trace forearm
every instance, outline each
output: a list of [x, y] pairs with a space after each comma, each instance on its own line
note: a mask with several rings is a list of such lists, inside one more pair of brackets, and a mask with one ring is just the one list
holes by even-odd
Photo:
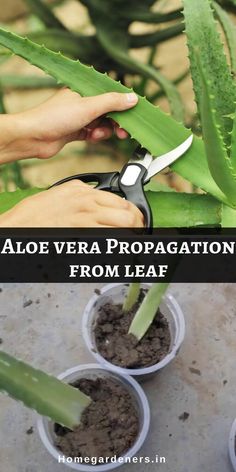
[[7, 115], [0, 115], [0, 164], [4, 164], [18, 160], [27, 158], [32, 157], [32, 150], [29, 145], [30, 143], [28, 137], [27, 124], [24, 119], [22, 114], [12, 114]]

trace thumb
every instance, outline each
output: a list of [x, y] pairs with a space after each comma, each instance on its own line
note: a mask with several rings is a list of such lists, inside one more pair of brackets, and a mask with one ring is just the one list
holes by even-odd
[[105, 93], [97, 96], [83, 98], [80, 103], [82, 104], [84, 115], [83, 113], [84, 126], [87, 124], [103, 115], [113, 111], [124, 111], [129, 109], [133, 107], [137, 104], [138, 100], [138, 96], [134, 93], [120, 93], [113, 92], [109, 93]]

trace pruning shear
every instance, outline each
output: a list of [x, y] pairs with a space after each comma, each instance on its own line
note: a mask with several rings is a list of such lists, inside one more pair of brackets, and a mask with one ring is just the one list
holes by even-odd
[[134, 152], [132, 157], [120, 172], [96, 173], [89, 173], [74, 175], [63, 179], [52, 185], [52, 187], [60, 185], [69, 181], [78, 179], [86, 183], [96, 183], [95, 189], [107, 191], [121, 195], [126, 199], [135, 204], [143, 214], [146, 230], [152, 230], [152, 213], [143, 189], [144, 185], [148, 183], [152, 177], [160, 172], [173, 163], [184, 154], [191, 146], [193, 139], [193, 135], [190, 135], [184, 142], [174, 149], [169, 152], [158, 157], [152, 156], [147, 149], [138, 146]]

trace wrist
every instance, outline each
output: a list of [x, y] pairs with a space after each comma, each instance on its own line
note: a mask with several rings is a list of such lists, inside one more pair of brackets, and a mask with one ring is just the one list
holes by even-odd
[[4, 164], [12, 162], [17, 160], [31, 158], [29, 157], [34, 157], [34, 150], [32, 144], [30, 129], [28, 127], [27, 120], [24, 119], [24, 113], [17, 113], [19, 114], [0, 115], [0, 164]]

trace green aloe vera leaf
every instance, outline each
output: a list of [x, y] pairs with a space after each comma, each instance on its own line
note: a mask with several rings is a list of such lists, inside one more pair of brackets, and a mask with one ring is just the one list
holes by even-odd
[[10, 51], [4, 50], [6, 51], [0, 51], [0, 66], [10, 59], [12, 57], [12, 53]]
[[207, 195], [190, 194], [173, 192], [155, 192], [150, 191], [146, 192], [153, 214], [153, 223], [154, 227], [166, 228], [173, 227], [192, 227], [211, 226], [216, 227], [221, 225], [222, 204], [211, 196]]
[[219, 3], [225, 8], [228, 10], [233, 12], [234, 14], [236, 10], [235, 6], [236, 8], [236, 0], [218, 0], [218, 4]]
[[135, 9], [133, 8], [129, 8], [128, 4], [124, 12], [124, 16], [132, 21], [136, 21], [148, 23], [157, 23], [155, 24], [162, 23], [172, 21], [178, 19], [182, 17], [182, 10], [180, 9], [176, 9], [168, 13], [161, 13], [157, 12], [149, 11], [142, 6], [141, 5], [137, 5]]
[[[180, 84], [187, 76], [188, 78], [189, 73], [190, 73], [189, 69], [186, 69], [184, 72], [179, 75], [174, 79], [173, 80], [173, 84], [176, 85]], [[148, 100], [152, 103], [159, 99], [163, 97], [164, 93], [164, 91], [162, 90], [158, 90], [158, 91], [154, 93], [150, 96], [148, 96]]]
[[160, 85], [165, 92], [168, 99], [173, 116], [178, 121], [183, 121], [184, 110], [182, 101], [179, 92], [172, 82], [165, 78], [156, 68], [151, 65], [143, 63], [132, 58], [129, 54], [127, 43], [122, 42], [122, 31], [115, 30], [108, 24], [106, 28], [97, 18], [96, 28], [97, 26], [97, 36], [100, 42], [108, 54], [119, 63], [134, 72], [139, 73], [146, 78], [154, 80], [156, 83]]
[[148, 329], [151, 325], [155, 317], [163, 296], [165, 293], [170, 283], [154, 283], [149, 290], [146, 295], [143, 301], [134, 317], [129, 329], [129, 333], [136, 337], [139, 342], [146, 333]]
[[9, 190], [9, 180], [10, 182], [9, 175], [9, 169], [7, 165], [3, 165], [1, 169], [1, 173], [0, 175], [3, 186], [3, 190], [4, 192], [8, 192]]
[[96, 27], [97, 37], [104, 49], [110, 57], [123, 66], [129, 69], [131, 72], [138, 73], [147, 78], [153, 80], [162, 87], [165, 92], [168, 99], [173, 116], [178, 121], [183, 121], [184, 115], [184, 109], [180, 94], [172, 82], [164, 77], [156, 68], [149, 64], [145, 64], [132, 58], [129, 54], [129, 43], [127, 35], [126, 36], [124, 27], [117, 28], [113, 18], [113, 21], [104, 23], [103, 16], [97, 14], [97, 12], [90, 11], [91, 18]]
[[153, 80], [164, 89], [169, 102], [172, 113], [176, 120], [182, 122], [184, 117], [183, 106], [179, 92], [172, 82], [165, 78], [156, 68], [149, 64], [144, 64], [141, 62], [133, 59], [129, 54], [129, 40], [125, 32], [125, 28], [120, 26], [118, 28], [114, 19], [104, 24], [104, 20], [102, 16], [95, 11], [91, 10], [90, 14], [93, 22], [96, 27], [97, 37], [103, 48], [111, 58], [132, 72], [141, 74], [142, 76]]
[[[113, 1], [107, 0], [79, 0], [82, 4], [88, 8], [89, 12], [96, 12], [101, 15], [106, 15], [105, 19], [108, 17], [113, 19], [115, 15], [119, 21], [121, 19], [126, 19], [125, 11], [127, 7], [134, 10], [137, 8], [137, 0], [129, 0], [129, 2], [127, 5], [127, 0], [111, 0]], [[142, 6], [147, 12], [153, 4], [157, 0], [142, 0]]]
[[[173, 164], [172, 163], [171, 169], [196, 186], [209, 193], [226, 204], [230, 204], [229, 200], [225, 196], [221, 191], [215, 182], [211, 175], [206, 158], [205, 149], [202, 139], [195, 137], [191, 148], [186, 155], [178, 160]], [[188, 157], [188, 165], [186, 159]], [[202, 173], [200, 178], [201, 171]]]
[[16, 187], [20, 189], [24, 189], [28, 187], [28, 185], [23, 176], [20, 163], [18, 161], [7, 164], [4, 165], [7, 166], [10, 172], [10, 176], [11, 180], [15, 185]]
[[166, 184], [160, 182], [154, 179], [151, 179], [150, 182], [145, 185], [145, 192], [149, 191], [158, 192], [175, 192], [176, 194], [176, 190], [174, 188], [170, 187]]
[[[84, 96], [91, 96], [107, 92], [130, 92], [128, 88], [117, 82], [105, 74], [101, 74], [92, 68], [53, 52], [13, 33], [0, 29], [0, 44], [1, 44], [40, 68], [53, 77], [60, 83], [65, 85]], [[169, 151], [182, 143], [190, 135], [190, 131], [142, 97], [140, 97], [137, 106], [125, 112], [115, 112], [108, 114], [135, 139], [144, 147], [148, 149], [152, 155], [159, 156]], [[192, 145], [188, 152], [172, 165], [172, 169], [197, 186], [210, 193], [223, 202], [228, 202], [224, 195], [211, 177], [206, 158], [204, 146], [202, 140], [195, 137]]]
[[153, 33], [146, 34], [130, 35], [129, 38], [129, 43], [131, 48], [139, 48], [151, 46], [155, 45], [173, 38], [179, 35], [184, 31], [185, 27], [183, 23], [182, 22], [162, 30], [159, 30]]
[[34, 89], [53, 88], [57, 88], [58, 86], [57, 82], [51, 77], [42, 77], [35, 75], [30, 76], [26, 75], [9, 75], [5, 74], [0, 76], [0, 86], [7, 89]]
[[221, 224], [222, 228], [235, 228], [236, 226], [236, 211], [233, 209], [225, 205], [222, 205], [222, 211]]
[[6, 61], [11, 57], [12, 57], [12, 53], [9, 51], [5, 50], [5, 48], [1, 48], [0, 51], [0, 64], [4, 63]]
[[0, 114], [5, 114], [6, 112], [6, 110], [4, 101], [4, 97], [2, 85], [0, 82]]
[[230, 157], [230, 161], [235, 173], [236, 173], [236, 112], [234, 116], [234, 121], [232, 133], [231, 140]]
[[138, 299], [140, 291], [140, 283], [130, 283], [129, 286], [123, 305], [123, 311], [126, 312], [127, 312], [133, 308]]
[[[132, 59], [129, 55], [125, 53], [119, 55], [119, 62], [134, 72], [142, 74], [145, 77], [154, 81], [161, 87], [165, 94], [169, 102], [171, 110], [172, 116], [177, 120], [175, 121], [183, 122], [184, 116], [184, 109], [180, 94], [174, 84], [169, 80], [159, 71], [155, 67], [145, 64], [144, 64], [139, 61]], [[114, 58], [118, 61], [118, 56], [114, 54]]]
[[95, 36], [91, 36], [77, 35], [71, 32], [58, 30], [59, 29], [49, 29], [30, 33], [28, 34], [28, 38], [36, 43], [41, 44], [47, 47], [47, 48], [56, 52], [60, 52], [68, 56], [75, 58], [79, 57], [82, 62], [88, 63], [90, 60], [95, 61], [95, 50], [97, 54], [102, 53], [99, 49], [99, 44], [96, 40]]
[[227, 146], [230, 144], [231, 139], [229, 134], [232, 130], [233, 123], [231, 117], [235, 110], [236, 87], [231, 75], [221, 39], [216, 27], [216, 21], [214, 18], [210, 0], [183, 0], [184, 8], [184, 13], [192, 76], [196, 100], [199, 107], [202, 90], [202, 81], [198, 66], [198, 61], [195, 52], [199, 50], [200, 61], [207, 77], [211, 80], [211, 84], [209, 92], [214, 97], [213, 104], [216, 114], [216, 119], [220, 126], [221, 133]]
[[[46, 30], [28, 33], [27, 37], [32, 41], [36, 43], [44, 46], [52, 51], [59, 52], [68, 57], [75, 59], [79, 58], [84, 64], [93, 64], [94, 67], [103, 72], [114, 68], [114, 65], [109, 57], [105, 53], [104, 49], [102, 48], [95, 35], [80, 35], [73, 32], [54, 29], [44, 29]], [[119, 68], [115, 64], [115, 70], [119, 72]], [[128, 71], [122, 71], [122, 73], [126, 73]]]
[[65, 27], [59, 19], [55, 16], [53, 12], [47, 4], [41, 0], [24, 0], [30, 9], [31, 12], [35, 15], [43, 22], [46, 27], [51, 28], [65, 29]]
[[[133, 87], [136, 93], [142, 96], [146, 96], [146, 92], [149, 81], [149, 80], [150, 79], [145, 76], [141, 76], [141, 77], [138, 83], [137, 84], [135, 83], [134, 82]], [[156, 45], [151, 47], [149, 53], [147, 63], [148, 65], [153, 66], [157, 51], [157, 47]]]
[[236, 74], [236, 26], [231, 19], [229, 15], [220, 5], [215, 2], [213, 2], [213, 6], [218, 19], [221, 24], [224, 31], [227, 42], [228, 48], [229, 48], [231, 63], [231, 68], [234, 74]]
[[[202, 130], [210, 172], [215, 181], [232, 203], [234, 205], [236, 205], [236, 175], [232, 166], [230, 158], [228, 156], [219, 125], [217, 121], [217, 115], [214, 109], [214, 100], [210, 93], [211, 87], [211, 83], [210, 83], [199, 59], [197, 60], [198, 64], [199, 72], [201, 83], [202, 94], [200, 98], [199, 108], [202, 126]], [[198, 51], [196, 51], [196, 56], [198, 56]]]
[[34, 368], [31, 366], [13, 357], [0, 350], [0, 390], [6, 393], [16, 400], [23, 402], [25, 406], [37, 411], [40, 414], [51, 419], [56, 422], [73, 430], [79, 424], [81, 415], [86, 407], [91, 403], [91, 399], [77, 389], [61, 381], [54, 377]]

